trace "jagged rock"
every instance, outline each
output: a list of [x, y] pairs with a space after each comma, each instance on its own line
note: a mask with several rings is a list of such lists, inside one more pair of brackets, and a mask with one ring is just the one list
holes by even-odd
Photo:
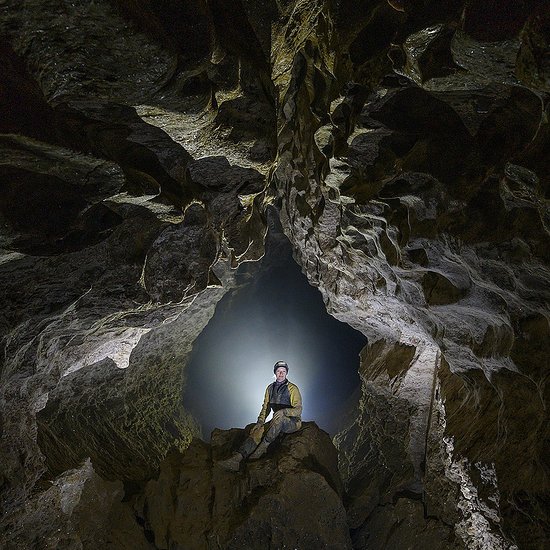
[[550, 18], [548, 11], [545, 11], [543, 7], [539, 7], [535, 12], [531, 14], [521, 33], [521, 46], [518, 55], [517, 69], [518, 77], [531, 88], [539, 89], [548, 92], [550, 89], [550, 69], [548, 57], [548, 29]]
[[34, 495], [26, 501], [24, 513], [10, 514], [6, 519], [2, 540], [3, 548], [14, 550], [37, 548], [48, 550], [63, 548], [134, 548], [138, 550], [146, 550], [151, 548], [135, 519], [130, 508], [121, 502], [124, 494], [122, 483], [118, 481], [107, 481], [98, 476], [88, 458], [79, 468], [69, 470], [51, 482], [50, 487]]
[[[193, 343], [214, 313], [215, 305], [235, 283], [234, 268], [263, 256], [266, 205], [273, 204], [305, 275], [322, 295], [328, 311], [369, 338], [360, 362], [361, 395], [336, 439], [356, 547], [407, 547], [415, 537], [425, 545], [492, 549], [543, 549], [548, 538], [548, 465], [549, 211], [548, 6], [532, 1], [297, 0], [290, 2], [151, 2], [139, 0], [0, 1], [1, 61], [6, 73], [0, 92], [0, 190], [0, 335], [3, 353], [0, 369], [2, 518], [19, 516], [16, 525], [34, 525], [24, 501], [35, 502], [45, 483], [67, 478], [76, 488], [79, 478], [67, 473], [89, 456], [102, 479], [123, 479], [127, 485], [148, 481], [172, 445], [183, 451], [199, 430], [180, 400]], [[300, 450], [277, 488], [262, 468], [284, 468], [289, 455], [275, 451], [262, 462], [248, 465], [235, 478], [266, 490], [244, 519], [223, 508], [240, 500], [229, 493], [233, 478], [213, 472], [210, 456], [222, 448], [194, 443], [187, 458], [188, 476], [202, 492], [220, 482], [219, 508], [195, 511], [215, 520], [226, 543], [252, 547], [266, 536], [268, 522], [257, 502], [281, 503], [301, 528], [290, 510], [303, 502], [294, 489], [321, 491], [340, 528], [303, 541], [305, 547], [321, 540], [349, 544], [338, 494], [324, 474], [304, 466]], [[139, 512], [154, 528], [137, 534], [135, 548], [152, 536], [165, 546], [174, 531], [209, 541], [199, 524], [173, 505], [180, 482], [181, 463], [172, 454], [144, 498], [153, 508]], [[124, 549], [124, 529], [134, 530], [133, 516], [124, 506], [119, 515], [125, 526], [111, 543]], [[117, 518], [81, 527], [88, 538]], [[120, 486], [97, 480], [115, 504]], [[246, 538], [252, 524], [258, 538]]]
[[215, 547], [224, 548], [247, 548], [256, 549], [293, 547], [308, 548], [352, 548], [342, 501], [342, 487], [337, 468], [337, 455], [328, 435], [312, 423], [305, 423], [299, 432], [285, 436], [271, 445], [266, 456], [256, 461], [244, 461], [239, 472], [227, 472], [215, 464], [236, 449], [251, 426], [245, 430], [213, 431], [211, 445], [195, 439], [183, 454], [176, 452], [171, 453], [162, 464], [159, 477], [147, 484], [144, 495], [136, 500], [137, 511], [143, 518], [145, 527], [154, 537], [155, 547], [161, 549], [177, 546], [196, 549]]
[[453, 550], [463, 548], [450, 527], [432, 518], [426, 518], [424, 508], [421, 502], [403, 497], [399, 497], [394, 503], [388, 503], [374, 510], [370, 516], [368, 522], [355, 533], [353, 539], [354, 548], [363, 548], [383, 550], [389, 548], [426, 548], [448, 550]]
[[133, 194], [140, 195], [149, 193], [156, 194], [160, 191], [159, 197], [176, 206], [186, 206], [193, 198], [186, 184], [186, 167], [193, 158], [185, 149], [175, 142], [163, 131], [153, 125], [144, 123], [133, 108], [108, 102], [79, 100], [65, 103], [56, 106], [55, 112], [58, 118], [59, 131], [70, 146], [116, 162], [124, 171], [127, 181], [127, 189]]
[[183, 221], [179, 224], [166, 228], [157, 238], [150, 248], [144, 267], [143, 276], [143, 283], [151, 298], [155, 301], [171, 301], [180, 302], [185, 296], [195, 294], [205, 289], [209, 281], [210, 268], [215, 262], [217, 254], [216, 234], [208, 227], [208, 218], [205, 209], [195, 202], [186, 209]]
[[469, 285], [454, 284], [447, 274], [446, 276], [434, 271], [426, 271], [422, 279], [422, 285], [427, 302], [431, 305], [449, 304], [457, 301], [465, 295]]

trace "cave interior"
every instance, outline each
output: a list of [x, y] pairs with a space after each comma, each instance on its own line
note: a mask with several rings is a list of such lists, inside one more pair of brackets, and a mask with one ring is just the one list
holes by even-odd
[[[0, 0], [0, 404], [0, 547], [11, 550], [112, 548], [122, 550], [321, 549], [545, 550], [550, 547], [550, 106], [550, 5], [534, 0], [131, 0]], [[304, 396], [303, 428], [276, 439], [262, 459], [243, 462], [236, 473], [218, 467], [249, 435], [276, 360], [288, 360], [290, 376]]]

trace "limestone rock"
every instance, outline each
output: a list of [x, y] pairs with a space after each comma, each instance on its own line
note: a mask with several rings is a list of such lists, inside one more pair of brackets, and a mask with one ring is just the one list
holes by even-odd
[[403, 497], [399, 497], [395, 503], [389, 503], [373, 511], [367, 523], [354, 534], [354, 548], [370, 548], [382, 550], [388, 548], [427, 548], [451, 550], [463, 548], [450, 527], [439, 522], [432, 518], [426, 518], [424, 509], [421, 502]]
[[[235, 268], [263, 256], [266, 206], [273, 204], [303, 272], [322, 295], [328, 312], [369, 338], [361, 358], [359, 397], [336, 440], [355, 547], [408, 547], [413, 539], [449, 547], [543, 550], [548, 539], [548, 465], [549, 206], [548, 6], [532, 0], [441, 0], [174, 2], [153, 3], [143, 0], [4, 0], [0, 2], [0, 59], [5, 73], [0, 92], [0, 335], [3, 353], [0, 366], [2, 527], [15, 514], [17, 525], [34, 525], [24, 506], [44, 491], [42, 484], [66, 478], [77, 489], [82, 461], [89, 457], [114, 511], [120, 490], [105, 480], [120, 479], [136, 488], [151, 478], [171, 446], [184, 451], [199, 429], [181, 402], [186, 367], [195, 341], [226, 292], [235, 285]], [[189, 487], [180, 486], [181, 463], [172, 454], [144, 498], [154, 504], [143, 536], [166, 546], [173, 532], [208, 540], [196, 519], [206, 513], [226, 543], [253, 546], [269, 533], [278, 544], [295, 544], [270, 526], [266, 511], [280, 504], [298, 529], [303, 519], [290, 513], [303, 502], [296, 489], [326, 495], [325, 510], [336, 518], [340, 530], [309, 534], [303, 545], [348, 544], [337, 486], [323, 469], [312, 469], [294, 446], [236, 474], [244, 487], [212, 471], [211, 458], [240, 431], [211, 448], [195, 443], [185, 461]], [[176, 486], [189, 502], [191, 486], [207, 493], [219, 482], [220, 496], [211, 511], [206, 496], [195, 512], [177, 508]], [[123, 529], [134, 530], [133, 515], [124, 507], [99, 523], [81, 527], [87, 535], [119, 517], [124, 526], [112, 543], [124, 547]], [[244, 501], [247, 517], [236, 516], [227, 507]], [[286, 481], [279, 487], [269, 484], [275, 467]], [[248, 526], [257, 527], [258, 540], [248, 538]]]
[[[151, 548], [134, 518], [130, 509], [121, 502], [124, 492], [121, 481], [110, 482], [103, 479], [97, 474], [88, 458], [79, 468], [67, 471], [52, 482], [50, 487], [34, 495], [27, 502], [23, 513], [10, 514], [6, 522], [6, 527], [0, 535], [3, 549], [20, 550], [31, 548], [42, 548], [46, 550], [62, 548], [78, 548], [89, 549], [101, 547], [128, 548], [146, 550]], [[116, 533], [113, 537], [110, 531], [114, 528]]]
[[183, 455], [178, 452], [171, 453], [162, 464], [159, 478], [147, 484], [144, 496], [139, 498], [136, 504], [148, 530], [154, 535], [155, 548], [170, 548], [176, 545], [188, 548], [252, 548], [256, 549], [292, 547], [311, 548], [351, 548], [345, 512], [342, 501], [342, 488], [337, 468], [337, 456], [328, 436], [312, 423], [306, 423], [299, 432], [285, 436], [271, 445], [266, 456], [259, 460], [242, 463], [240, 472], [228, 472], [216, 466], [217, 462], [236, 449], [248, 430], [214, 431], [211, 446], [195, 439]]

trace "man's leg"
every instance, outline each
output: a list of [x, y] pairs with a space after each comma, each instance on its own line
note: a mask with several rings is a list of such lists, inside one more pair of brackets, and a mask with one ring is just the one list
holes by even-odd
[[229, 471], [238, 471], [242, 460], [247, 458], [256, 449], [263, 434], [263, 426], [258, 426], [257, 428], [253, 428], [248, 436], [236, 452], [229, 458], [218, 462], [217, 465]]
[[291, 417], [281, 416], [272, 421], [269, 429], [263, 440], [258, 447], [250, 457], [253, 460], [257, 459], [264, 455], [268, 447], [276, 438], [281, 433], [292, 433], [300, 429], [302, 422]]
[[301, 422], [291, 417], [282, 416], [272, 421], [272, 422], [268, 431], [264, 439], [268, 445], [272, 443], [280, 433], [292, 433], [298, 430], [301, 426]]
[[258, 444], [258, 442], [254, 440], [255, 439], [249, 436], [246, 439], [240, 447], [239, 446], [238, 452], [245, 458], [249, 456], [256, 448]]

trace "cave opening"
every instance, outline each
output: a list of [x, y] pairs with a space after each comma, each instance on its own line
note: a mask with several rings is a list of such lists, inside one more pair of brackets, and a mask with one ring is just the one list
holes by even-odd
[[303, 420], [315, 422], [332, 436], [340, 429], [346, 412], [358, 397], [360, 385], [358, 372], [360, 351], [368, 342], [364, 335], [328, 314], [320, 292], [310, 284], [293, 257], [290, 243], [280, 228], [271, 222], [266, 239], [266, 253], [260, 262], [241, 264], [236, 273], [237, 287], [226, 294], [217, 306], [214, 316], [195, 342], [190, 362], [186, 370], [186, 383], [183, 398], [184, 405], [201, 424], [203, 438], [209, 440], [213, 428], [225, 429], [244, 426], [255, 421], [260, 410], [266, 386], [274, 380], [272, 369], [276, 361], [285, 360], [289, 366], [288, 378], [300, 388], [303, 400]]

